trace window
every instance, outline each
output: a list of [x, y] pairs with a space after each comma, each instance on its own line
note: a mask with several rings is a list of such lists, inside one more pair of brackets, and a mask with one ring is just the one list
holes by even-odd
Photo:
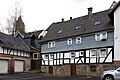
[[101, 33], [95, 34], [95, 40], [97, 41], [101, 41], [99, 40], [104, 41], [107, 39], [107, 32], [105, 32]]
[[45, 54], [44, 57], [44, 59], [48, 59], [49, 55], [47, 54]]
[[100, 34], [96, 34], [95, 36], [95, 40], [98, 41], [100, 41]]
[[97, 55], [97, 49], [91, 49], [90, 52], [90, 56], [92, 57], [96, 57]]
[[100, 48], [100, 56], [102, 57], [106, 57], [107, 53], [107, 49], [106, 48], [102, 48], [101, 50]]
[[53, 59], [53, 54], [50, 54], [50, 59]]
[[63, 33], [64, 29], [60, 29], [59, 31], [58, 29], [58, 34], [59, 34]]
[[52, 48], [55, 47], [55, 41], [51, 42], [48, 43], [48, 48]]
[[84, 56], [84, 51], [80, 51], [79, 54], [79, 56]]
[[71, 58], [75, 58], [75, 52], [71, 52]]
[[92, 72], [96, 72], [96, 66], [92, 65], [94, 66], [90, 66], [91, 73]]
[[82, 27], [79, 25], [77, 26], [76, 26], [75, 30], [78, 30]]
[[81, 37], [77, 37], [76, 40], [76, 44], [80, 44], [81, 42]]
[[38, 59], [38, 54], [36, 53], [33, 54], [33, 59]]
[[72, 45], [72, 38], [71, 38], [67, 40], [67, 45]]
[[94, 25], [96, 26], [101, 24], [101, 20], [97, 20]]
[[101, 36], [101, 40], [104, 41], [107, 39], [107, 33], [102, 33]]

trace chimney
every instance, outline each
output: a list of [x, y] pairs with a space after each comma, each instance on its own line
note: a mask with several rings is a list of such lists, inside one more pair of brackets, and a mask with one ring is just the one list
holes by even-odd
[[70, 20], [72, 20], [72, 17], [70, 17]]
[[89, 8], [88, 9], [88, 19], [91, 20], [92, 18], [92, 9], [94, 8], [91, 7]]
[[64, 18], [60, 19], [63, 21], [61, 22], [64, 22]]

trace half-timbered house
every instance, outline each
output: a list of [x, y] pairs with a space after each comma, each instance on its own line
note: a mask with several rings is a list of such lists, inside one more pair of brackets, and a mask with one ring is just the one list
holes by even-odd
[[119, 16], [120, 9], [119, 4], [120, 6], [120, 2], [118, 2], [118, 3], [110, 8], [110, 9], [102, 11], [96, 13], [92, 13], [92, 7], [88, 8], [88, 15], [87, 15], [73, 19], [70, 16], [70, 20], [66, 21], [65, 22], [63, 18], [61, 22], [54, 23], [49, 26], [47, 30], [48, 31], [45, 37], [43, 37], [40, 43], [41, 45], [42, 65], [41, 71], [46, 72], [52, 74], [71, 75], [90, 75], [94, 76], [99, 75], [101, 71], [108, 69], [114, 68], [120, 65], [115, 62], [119, 62], [120, 58], [119, 54], [120, 52], [120, 48], [119, 50], [120, 44], [120, 32], [119, 27], [120, 27], [119, 23], [120, 19], [120, 14]]
[[30, 48], [23, 43], [22, 41], [15, 37], [11, 35], [3, 34], [5, 33], [0, 33], [0, 74], [11, 73], [17, 72], [21, 72], [28, 71], [31, 67], [30, 68], [31, 64], [31, 60], [30, 56], [31, 52]]
[[18, 32], [16, 35], [16, 37], [22, 41], [24, 43], [30, 48], [32, 52], [31, 57], [31, 70], [36, 70], [36, 69], [40, 70], [41, 61], [39, 60], [41, 59], [40, 52], [40, 47], [39, 42], [42, 38], [43, 37], [45, 36], [46, 32], [47, 31], [41, 30], [37, 31], [35, 31], [26, 33], [22, 33]]

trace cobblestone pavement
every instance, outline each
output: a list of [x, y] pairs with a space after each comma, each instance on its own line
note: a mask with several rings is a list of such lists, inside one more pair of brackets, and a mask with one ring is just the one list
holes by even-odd
[[94, 77], [90, 78], [89, 78], [78, 76], [64, 76], [52, 75], [41, 73], [21, 73], [17, 74], [5, 75], [0, 75], [0, 80], [102, 80], [99, 78], [94, 78], [96, 77], [92, 78]]

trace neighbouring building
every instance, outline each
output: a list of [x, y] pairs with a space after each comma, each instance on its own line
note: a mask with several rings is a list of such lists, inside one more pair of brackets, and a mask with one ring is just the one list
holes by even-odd
[[40, 49], [39, 41], [45, 36], [46, 32], [45, 30], [41, 30], [30, 32], [26, 32], [25, 30], [25, 26], [23, 21], [21, 17], [22, 16], [20, 16], [17, 21], [16, 24], [16, 29], [15, 27], [16, 31], [15, 29], [16, 32], [15, 37], [16, 37], [20, 40], [27, 46], [29, 47], [32, 52], [31, 55], [31, 70], [37, 70], [35, 69], [40, 70], [41, 61], [39, 60], [41, 59], [40, 52], [41, 52]]
[[19, 72], [29, 71], [27, 70], [31, 69], [31, 57], [30, 59], [31, 52], [30, 48], [23, 43], [22, 41], [17, 38], [13, 36], [2, 33], [0, 33], [0, 74], [4, 74], [9, 73], [9, 74]]
[[120, 44], [120, 1], [117, 3], [113, 3], [110, 9], [102, 11], [96, 13], [92, 13], [92, 7], [88, 8], [88, 15], [87, 15], [73, 19], [70, 16], [70, 20], [66, 21], [65, 22], [63, 18], [62, 21], [62, 22], [53, 23], [48, 27], [46, 36], [42, 38], [41, 42], [40, 40], [41, 49], [41, 53], [42, 61], [41, 71], [51, 74], [64, 75], [71, 75], [98, 76], [104, 70], [116, 68], [119, 66], [120, 66], [120, 48], [119, 50]]
[[40, 31], [35, 31], [26, 33], [22, 33], [18, 32], [16, 35], [17, 38], [19, 39], [25, 44], [29, 47], [32, 52], [31, 57], [31, 70], [40, 70], [41, 64], [41, 58], [40, 54], [41, 50], [40, 52], [40, 47], [39, 43], [41, 39], [41, 38], [45, 36], [46, 31], [42, 30], [38, 30]]

